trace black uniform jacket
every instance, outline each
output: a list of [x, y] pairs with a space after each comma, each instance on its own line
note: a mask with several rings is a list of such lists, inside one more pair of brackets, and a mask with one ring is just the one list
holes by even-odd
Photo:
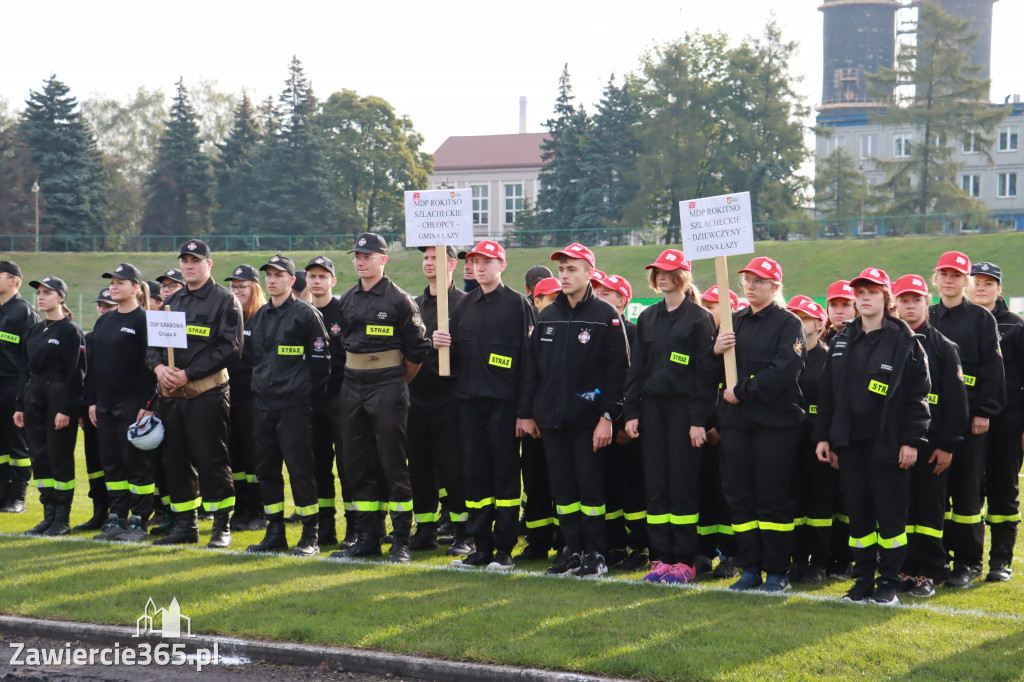
[[61, 377], [64, 385], [64, 394], [58, 412], [68, 416], [77, 415], [84, 398], [84, 381], [86, 370], [85, 342], [83, 332], [77, 324], [67, 317], [55, 322], [43, 320], [31, 327], [22, 343], [24, 355], [20, 376], [18, 393], [16, 397], [16, 410], [23, 411], [22, 395], [24, 387], [30, 376]]
[[10, 381], [19, 379], [24, 358], [23, 345], [25, 337], [31, 327], [39, 321], [37, 313], [17, 292], [13, 297], [0, 307], [0, 381]]
[[452, 364], [457, 365], [459, 378], [456, 397], [460, 399], [491, 399], [511, 401], [517, 405], [517, 416], [521, 418], [531, 416], [523, 392], [528, 366], [528, 342], [535, 320], [533, 307], [525, 296], [502, 284], [486, 294], [478, 287], [469, 292], [460, 300], [451, 317], [450, 330], [452, 341]]
[[275, 307], [271, 301], [258, 309], [250, 319], [249, 324], [252, 334], [248, 341], [253, 347], [253, 372], [252, 385], [256, 407], [267, 410], [309, 405], [313, 395], [324, 395], [331, 368], [331, 360], [326, 331], [319, 312], [310, 304], [290, 295], [281, 305]]
[[[454, 394], [459, 379], [457, 369], [452, 362], [450, 376], [444, 377], [439, 376], [438, 351], [432, 348], [428, 352], [418, 373], [410, 384], [410, 394], [411, 406], [417, 409], [428, 410], [437, 406], [438, 402]], [[415, 301], [419, 307], [428, 339], [438, 327], [438, 315], [437, 296], [431, 294], [428, 286], [421, 295], [416, 297]], [[452, 283], [448, 291], [448, 309], [449, 321], [460, 300], [467, 295]]]
[[[925, 321], [914, 331], [922, 337], [922, 344], [927, 354], [932, 388], [928, 398], [931, 420], [927, 436], [930, 445], [952, 453], [970, 430], [969, 403], [957, 346]], [[932, 454], [928, 452], [925, 461]]]
[[927, 396], [931, 390], [927, 357], [919, 338], [902, 320], [886, 317], [879, 332], [884, 335], [878, 341], [886, 349], [880, 355], [892, 360], [877, 367], [854, 367], [845, 361], [853, 345], [864, 340], [861, 317], [851, 321], [833, 340], [820, 381], [819, 407], [814, 429], [814, 442], [828, 441], [833, 450], [840, 451], [857, 437], [857, 425], [851, 421], [851, 401], [871, 399], [871, 394], [884, 395], [878, 432], [872, 454], [873, 461], [892, 463], [898, 461], [900, 446], [923, 448], [930, 420]]
[[243, 334], [244, 339], [241, 357], [231, 366], [229, 384], [233, 404], [236, 399], [246, 398], [251, 399], [252, 393], [253, 355], [251, 340], [251, 317], [249, 321], [244, 323]]
[[[568, 298], [562, 293], [538, 315], [536, 327], [530, 339], [529, 368], [524, 392], [530, 414], [541, 428], [593, 429], [602, 415], [607, 412], [614, 420], [619, 416], [629, 363], [629, 352], [622, 316], [612, 305], [595, 295], [590, 284], [576, 307], [570, 306]], [[580, 396], [599, 389], [600, 393], [593, 402]]]
[[1006, 401], [1005, 410], [1020, 412], [1024, 409], [1024, 318], [1017, 314], [1010, 311], [1004, 299], [1000, 297], [997, 301], [993, 312], [997, 322], [1005, 373], [1006, 393]]
[[1005, 374], [1000, 351], [997, 325], [994, 317], [988, 310], [965, 299], [962, 303], [951, 308], [946, 307], [940, 302], [929, 307], [929, 323], [958, 346], [970, 405], [971, 416], [993, 417], [1001, 413], [1005, 403]]
[[806, 352], [805, 363], [798, 380], [802, 398], [802, 406], [806, 412], [804, 421], [805, 425], [813, 421], [818, 409], [819, 396], [820, 376], [824, 367], [829, 348], [824, 342], [819, 341], [814, 347]]
[[138, 307], [128, 313], [121, 313], [114, 309], [97, 318], [93, 332], [85, 336], [87, 365], [85, 405], [95, 405], [112, 406], [124, 403], [132, 404], [144, 402], [152, 396], [156, 387], [155, 377], [145, 364], [148, 347], [147, 337], [148, 331], [145, 309]]
[[317, 309], [321, 316], [323, 323], [328, 335], [328, 345], [331, 362], [331, 370], [328, 382], [328, 392], [332, 393], [339, 390], [343, 381], [345, 362], [345, 353], [342, 341], [342, 326], [343, 318], [339, 299], [332, 297], [325, 307]]
[[[194, 291], [185, 286], [172, 294], [164, 301], [169, 310], [186, 313], [188, 348], [175, 350], [175, 367], [184, 369], [188, 381], [201, 379], [233, 365], [242, 356], [243, 340], [243, 313], [238, 300], [226, 289], [216, 284], [211, 276], [207, 282]], [[167, 348], [150, 347], [147, 356], [147, 364], [151, 370], [162, 364], [167, 364]]]
[[689, 420], [691, 425], [707, 427], [715, 401], [714, 386], [707, 371], [701, 371], [701, 359], [713, 343], [716, 331], [712, 314], [687, 296], [675, 310], [668, 311], [664, 300], [645, 309], [638, 318], [636, 336], [631, 348], [631, 361], [625, 393], [624, 410], [626, 420], [639, 418], [641, 400], [664, 397], [680, 397], [689, 399]]
[[[773, 302], [754, 314], [749, 307], [733, 314], [733, 328], [736, 336], [737, 382], [734, 392], [740, 403], [734, 406], [723, 398], [718, 403], [719, 425], [729, 428], [749, 428], [753, 426], [776, 428], [799, 427], [803, 414], [798, 378], [803, 366], [805, 353], [805, 331], [802, 323], [796, 315]], [[724, 381], [724, 358], [713, 353], [713, 347], [704, 352], [703, 363], [714, 385]]]

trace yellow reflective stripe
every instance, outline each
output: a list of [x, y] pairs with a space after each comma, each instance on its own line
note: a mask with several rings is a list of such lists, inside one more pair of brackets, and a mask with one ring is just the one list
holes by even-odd
[[247, 474], [244, 472], [233, 472], [232, 477], [233, 481], [247, 481]]
[[54, 480], [53, 485], [54, 489], [59, 491], [63, 491], [72, 490], [75, 488], [75, 480], [62, 482]]
[[151, 484], [143, 485], [139, 486], [132, 484], [129, 488], [132, 493], [139, 495], [150, 495], [155, 493], [156, 488], [155, 484]]
[[938, 395], [934, 393], [928, 393], [927, 397], [929, 404], [937, 404], [938, 400]]
[[442, 487], [443, 488], [439, 488], [438, 494], [440, 499], [441, 498], [447, 497], [447, 493], [446, 489]]
[[236, 497], [232, 496], [219, 501], [209, 502], [203, 502], [203, 507], [206, 512], [214, 512], [234, 507]]
[[7, 332], [0, 332], [0, 341], [4, 341], [15, 344], [19, 344], [21, 339], [18, 335]]
[[952, 519], [952, 512], [950, 511], [946, 511], [944, 515], [944, 520], [948, 521]]
[[647, 514], [647, 523], [656, 525], [665, 524], [669, 522], [669, 514], [660, 514], [656, 515], [652, 514]]
[[343, 509], [346, 511], [351, 511], [353, 512], [358, 510], [354, 502], [343, 502]]
[[1021, 522], [1021, 513], [1017, 513], [1012, 515], [994, 515], [990, 514], [986, 516], [987, 522], [991, 524], [1000, 523], [1004, 523]]
[[365, 334], [373, 336], [393, 336], [394, 332], [394, 328], [392, 326], [380, 325], [367, 325]]
[[715, 534], [718, 533], [731, 535], [733, 532], [732, 527], [728, 525], [724, 525], [714, 524], [716, 525], [700, 526], [698, 524], [697, 531], [700, 536]]
[[818, 406], [814, 404], [810, 404], [808, 408], [808, 412], [811, 414], [817, 414], [818, 412]]
[[580, 504], [579, 507], [583, 514], [593, 517], [596, 516], [604, 516], [606, 512], [606, 505], [594, 506], [589, 506]]
[[921, 525], [917, 525], [913, 526], [907, 526], [906, 533], [910, 534], [915, 533], [942, 539], [943, 535], [942, 529], [936, 529]]
[[45, 479], [37, 479], [36, 482], [37, 487], [41, 489], [44, 488], [53, 488], [55, 483], [54, 479], [50, 478]]
[[545, 518], [531, 521], [526, 521], [525, 524], [528, 529], [543, 527], [551, 525], [554, 525], [556, 520], [552, 517]]
[[792, 531], [795, 530], [795, 524], [791, 522], [787, 523], [779, 523], [763, 521], [759, 521], [758, 523], [760, 530], [768, 530], [782, 532]]
[[508, 356], [503, 356], [491, 352], [488, 363], [489, 365], [506, 369], [510, 369], [512, 365], [512, 358]]
[[606, 513], [605, 516], [606, 520], [613, 520], [624, 517], [624, 511], [621, 509]]
[[684, 365], [688, 365], [690, 361], [690, 356], [688, 355], [676, 352], [671, 352], [670, 357], [671, 362]]
[[808, 517], [805, 524], [811, 527], [825, 528], [829, 528], [833, 525], [833, 520], [831, 517], [822, 519], [816, 518], [812, 518]]
[[169, 505], [171, 510], [174, 512], [185, 512], [197, 509], [202, 505], [202, 498], [197, 498], [193, 500], [180, 503], [175, 503], [171, 502]]
[[310, 516], [319, 512], [319, 504], [313, 504], [309, 505], [295, 508], [295, 513], [301, 516]]
[[264, 510], [266, 514], [283, 513], [284, 509], [284, 501], [264, 506]]
[[883, 538], [879, 536], [877, 539], [878, 544], [882, 547], [888, 549], [895, 549], [901, 547], [906, 546], [908, 541], [906, 533], [905, 532], [893, 538]]
[[888, 388], [889, 388], [888, 384], [875, 380], [871, 380], [868, 387], [869, 391], [883, 396], [887, 395]]
[[625, 513], [624, 516], [627, 521], [634, 521], [641, 520], [647, 518], [647, 511], [638, 511], [640, 512]]
[[976, 377], [968, 375], [963, 375], [965, 385], [972, 387], [976, 385]]
[[855, 548], [865, 548], [873, 546], [877, 543], [878, 539], [877, 533], [872, 533], [861, 538], [849, 537], [849, 546]]
[[493, 497], [483, 499], [479, 500], [466, 500], [466, 507], [469, 509], [480, 509], [493, 506], [495, 501]]
[[380, 501], [355, 501], [352, 503], [354, 511], [367, 512], [371, 512], [380, 511], [381, 505]]
[[318, 498], [318, 504], [319, 508], [335, 508], [335, 498]]
[[92, 472], [87, 474], [87, 478], [90, 480], [94, 480], [100, 478], [105, 478], [105, 472], [101, 470], [102, 471]]
[[440, 518], [440, 512], [435, 512], [433, 513], [420, 514], [418, 513], [413, 515], [417, 523], [435, 523], [439, 522]]
[[745, 532], [757, 529], [758, 527], [758, 521], [754, 520], [755, 521], [751, 521], [739, 524], [732, 524], [732, 528], [734, 532]]
[[699, 518], [699, 514], [680, 515], [670, 514], [669, 519], [670, 523], [674, 525], [693, 525], [698, 523]]
[[253, 484], [258, 483], [258, 479], [256, 475], [252, 474], [246, 474], [246, 482], [249, 483]]
[[565, 515], [582, 511], [581, 510], [581, 505], [578, 501], [569, 505], [556, 505], [556, 513], [560, 515]]
[[17, 467], [31, 467], [31, 458], [21, 458], [9, 457], [9, 465]]
[[169, 495], [163, 495], [165, 496], [161, 496], [160, 501], [166, 506], [170, 506], [171, 503]]
[[967, 524], [977, 524], [982, 522], [982, 515], [980, 514], [967, 516], [958, 514], [954, 512], [951, 512], [948, 518], [954, 523]]
[[837, 521], [849, 525], [850, 521], [848, 516], [840, 513], [833, 514], [833, 521]]
[[293, 356], [300, 356], [304, 354], [304, 346], [290, 346], [278, 345], [278, 355]]
[[520, 498], [511, 498], [503, 499], [499, 498], [495, 500], [495, 507], [520, 507]]
[[194, 336], [209, 337], [211, 329], [209, 327], [197, 325], [187, 325], [186, 330], [187, 335]]
[[130, 485], [128, 481], [106, 481], [105, 485], [108, 491], [116, 491], [129, 490], [129, 485]]
[[468, 521], [468, 512], [457, 513], [453, 512], [449, 512], [450, 520], [454, 523], [463, 523]]
[[0, 465], [10, 463], [11, 459], [10, 455], [0, 455]]
[[807, 517], [800, 517], [794, 519], [794, 525], [798, 527], [801, 526], [806, 525], [808, 520]]

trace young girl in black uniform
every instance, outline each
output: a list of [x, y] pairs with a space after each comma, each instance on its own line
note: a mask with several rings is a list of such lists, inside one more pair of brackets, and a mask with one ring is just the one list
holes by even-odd
[[66, 284], [60, 278], [49, 276], [40, 281], [30, 281], [30, 286], [37, 289], [37, 308], [45, 318], [30, 328], [23, 343], [26, 362], [22, 369], [14, 419], [16, 426], [23, 428], [32, 461], [33, 472], [44, 510], [43, 521], [25, 533], [33, 535], [64, 535], [70, 533], [69, 518], [75, 483], [74, 451], [77, 438], [77, 420], [83, 395], [85, 369], [84, 336], [79, 326], [71, 320], [71, 314], [64, 304], [67, 293]]
[[138, 450], [127, 439], [127, 428], [140, 417], [148, 399], [155, 394], [157, 380], [145, 364], [148, 339], [145, 309], [149, 296], [140, 272], [131, 263], [124, 263], [102, 277], [110, 279], [110, 297], [117, 307], [97, 320], [88, 349], [88, 369], [86, 387], [89, 420], [96, 426], [102, 463], [110, 499], [110, 515], [101, 533], [94, 539], [128, 541], [141, 541], [147, 537], [147, 523], [152, 511], [155, 489], [153, 452]]
[[[834, 337], [821, 375], [818, 413], [814, 431], [818, 460], [839, 465], [842, 494], [850, 520], [850, 544], [853, 548], [855, 584], [842, 599], [846, 601], [871, 601], [881, 604], [898, 604], [899, 574], [906, 554], [907, 540], [906, 527], [909, 496], [909, 469], [917, 460], [917, 446], [923, 446], [929, 422], [927, 398], [931, 388], [926, 355], [917, 336], [894, 315], [894, 303], [887, 274], [878, 268], [868, 268], [850, 283], [855, 290], [859, 316]], [[875, 585], [876, 566], [880, 577]]]

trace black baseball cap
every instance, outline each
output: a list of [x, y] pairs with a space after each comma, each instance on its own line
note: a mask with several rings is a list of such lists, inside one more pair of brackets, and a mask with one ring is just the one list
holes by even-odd
[[971, 276], [980, 275], [985, 275], [993, 278], [1001, 283], [1001, 268], [997, 265], [991, 262], [981, 262], [972, 264], [970, 274]]
[[295, 274], [295, 280], [292, 284], [293, 291], [300, 294], [305, 290], [307, 286], [305, 270], [298, 270]]
[[[453, 245], [447, 245], [446, 248], [448, 258], [453, 260], [457, 259], [457, 252]], [[430, 246], [421, 246], [417, 248], [422, 252], [425, 252], [427, 248], [433, 248]]]
[[33, 281], [29, 282], [29, 286], [38, 290], [41, 286], [53, 290], [60, 294], [64, 298], [66, 298], [67, 292], [67, 284], [61, 279], [54, 276], [48, 276], [40, 281]]
[[211, 251], [209, 245], [204, 241], [197, 239], [191, 239], [183, 244], [179, 254], [179, 258], [185, 255], [191, 255], [206, 259], [211, 259]]
[[112, 272], [103, 273], [102, 277], [107, 279], [116, 278], [131, 281], [141, 286], [143, 279], [140, 271], [133, 265], [129, 263], [122, 263], [115, 268]]
[[265, 271], [271, 268], [284, 271], [293, 276], [296, 276], [296, 269], [293, 261], [287, 256], [280, 254], [276, 254], [265, 264], [258, 269], [261, 271]]
[[160, 286], [158, 282], [152, 281], [147, 281], [146, 283], [149, 290], [149, 294], [150, 298], [156, 299], [162, 302], [163, 298], [160, 294]]
[[164, 282], [164, 280], [169, 280], [172, 282], [180, 284], [184, 286], [185, 282], [180, 269], [173, 268], [166, 271], [161, 275], [157, 277], [157, 282]]
[[306, 267], [306, 271], [313, 267], [319, 267], [328, 271], [332, 276], [336, 277], [336, 272], [334, 263], [329, 257], [320, 255], [310, 260]]
[[0, 260], [0, 273], [7, 273], [16, 276], [20, 278], [23, 277], [22, 271], [18, 264], [9, 260]]
[[258, 272], [253, 266], [246, 264], [241, 264], [235, 268], [231, 276], [227, 277], [224, 281], [236, 281], [234, 280], [253, 282], [259, 284], [260, 282], [260, 278]]
[[387, 246], [386, 241], [378, 234], [368, 232], [360, 235], [356, 240], [354, 248], [348, 253], [374, 253], [385, 254]]
[[93, 301], [95, 303], [103, 303], [111, 305], [116, 305], [116, 301], [115, 303], [110, 296], [109, 288], [105, 288], [99, 291], [98, 298]]

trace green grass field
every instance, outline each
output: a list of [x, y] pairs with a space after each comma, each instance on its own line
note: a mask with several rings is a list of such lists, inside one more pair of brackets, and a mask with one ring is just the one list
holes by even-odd
[[[261, 533], [234, 533], [232, 551], [93, 543], [84, 532], [67, 539], [26, 538], [16, 534], [37, 522], [40, 511], [34, 492], [26, 515], [0, 515], [0, 613], [131, 626], [151, 596], [159, 608], [177, 597], [195, 632], [326, 645], [339, 645], [452, 659], [535, 667], [656, 680], [793, 679], [1007, 680], [1024, 678], [1024, 580], [980, 585], [968, 591], [939, 590], [938, 596], [892, 608], [837, 602], [850, 583], [833, 581], [809, 589], [798, 587], [783, 597], [724, 592], [729, 581], [701, 578], [695, 588], [639, 584], [639, 576], [614, 572], [600, 581], [542, 577], [546, 562], [525, 562], [510, 576], [451, 570], [441, 551], [417, 553], [411, 566], [390, 566], [377, 561], [345, 562], [277, 556], [255, 557], [239, 553]], [[84, 521], [90, 511], [81, 452], [73, 522]], [[209, 538], [210, 522], [202, 523], [202, 542]], [[288, 538], [294, 544], [300, 529], [291, 525]]]
[[[989, 260], [1003, 266], [1005, 295], [1024, 297], [1024, 233], [999, 233], [963, 236], [930, 236], [828, 241], [758, 242], [755, 253], [775, 258], [783, 268], [786, 293], [823, 297], [829, 283], [842, 278], [850, 279], [867, 266], [884, 268], [893, 279], [912, 272], [929, 276], [940, 254], [951, 249], [964, 251], [975, 261]], [[26, 276], [22, 295], [34, 301], [26, 282], [52, 274], [62, 277], [69, 284], [69, 303], [84, 329], [91, 329], [96, 311], [90, 302], [105, 283], [100, 274], [127, 260], [140, 268], [146, 278], [153, 278], [176, 264], [176, 253], [161, 254], [145, 253], [14, 253], [5, 255], [20, 264]], [[635, 297], [654, 296], [646, 287], [646, 272], [642, 267], [653, 261], [663, 246], [640, 246], [636, 247], [603, 247], [596, 250], [598, 268], [624, 276], [632, 283]], [[417, 249], [392, 253], [386, 270], [394, 281], [415, 296], [426, 286], [420, 270], [421, 254]], [[537, 263], [554, 268], [550, 259], [551, 249], [510, 249], [504, 278], [506, 283], [522, 292], [525, 272]], [[214, 252], [214, 276], [221, 282], [240, 262], [258, 266], [269, 260], [271, 252]], [[357, 280], [347, 253], [328, 252], [339, 272], [338, 294], [348, 289]], [[694, 272], [697, 284], [704, 290], [714, 284], [714, 261], [695, 261]], [[310, 260], [314, 252], [302, 251], [289, 254], [300, 267]], [[737, 256], [729, 259], [730, 272], [745, 266], [748, 258]], [[461, 266], [456, 272], [456, 281], [461, 285]], [[738, 290], [738, 276], [733, 275], [733, 288]]]

